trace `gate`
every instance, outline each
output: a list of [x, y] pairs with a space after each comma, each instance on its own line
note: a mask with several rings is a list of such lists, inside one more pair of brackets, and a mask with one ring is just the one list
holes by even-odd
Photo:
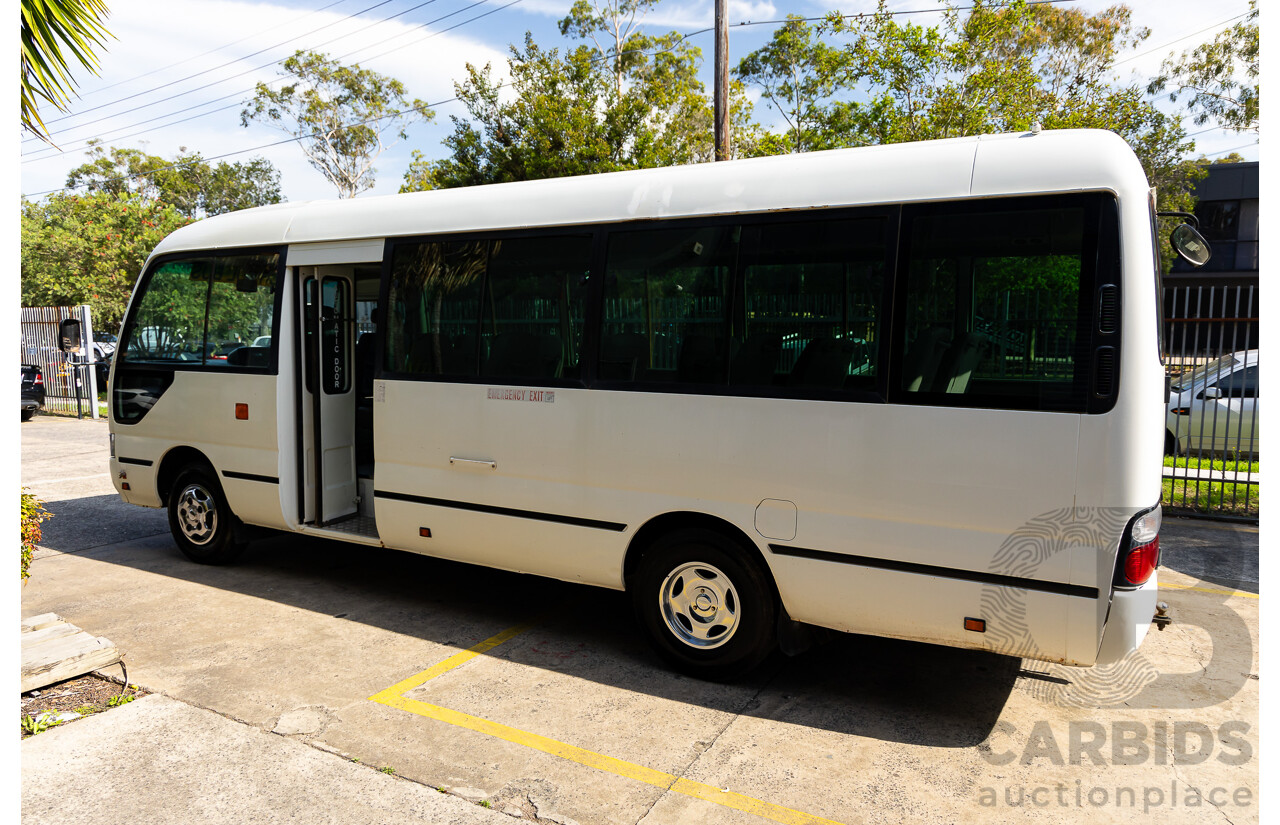
[[[21, 309], [21, 363], [38, 365], [42, 370], [46, 389], [45, 411], [75, 414], [79, 417], [87, 415], [95, 419], [99, 417], [97, 368], [99, 364], [95, 351], [90, 309], [87, 305], [72, 307], [25, 307]], [[81, 355], [72, 355], [62, 352], [59, 345], [60, 334], [59, 325], [63, 319], [75, 319], [81, 322], [83, 344]]]
[[1259, 511], [1258, 344], [1259, 308], [1257, 286], [1180, 286], [1164, 288], [1163, 356], [1171, 390], [1166, 415], [1166, 447], [1162, 504], [1169, 512], [1257, 520]]

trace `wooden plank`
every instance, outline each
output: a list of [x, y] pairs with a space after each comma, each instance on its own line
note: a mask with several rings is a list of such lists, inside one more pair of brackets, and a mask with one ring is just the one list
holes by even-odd
[[63, 619], [55, 613], [47, 613], [21, 620], [21, 631], [24, 633], [40, 629], [52, 625], [60, 623], [65, 623]]
[[22, 649], [26, 650], [59, 638], [85, 632], [79, 628], [66, 622], [56, 624], [21, 634]]
[[44, 644], [30, 647], [23, 647], [23, 664], [41, 665], [79, 654], [82, 650], [96, 649], [101, 647], [95, 638], [88, 634], [81, 631], [75, 634], [50, 640]]
[[121, 660], [118, 649], [108, 639], [95, 637], [51, 613], [24, 620], [22, 624], [22, 668], [21, 691], [25, 692], [79, 676], [117, 663]]
[[82, 647], [79, 653], [29, 668], [24, 662], [22, 675], [21, 692], [27, 692], [82, 675], [118, 663], [120, 659], [119, 650], [104, 639], [92, 639], [105, 645], [91, 647]]

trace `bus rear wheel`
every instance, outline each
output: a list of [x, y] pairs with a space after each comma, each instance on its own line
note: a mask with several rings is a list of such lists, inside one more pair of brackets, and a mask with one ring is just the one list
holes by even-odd
[[637, 568], [632, 587], [633, 605], [657, 653], [671, 666], [689, 675], [714, 681], [726, 681], [740, 677], [758, 665], [776, 646], [777, 601], [768, 575], [746, 550], [719, 532], [703, 529], [684, 529], [665, 535], [647, 549]]
[[203, 564], [219, 565], [233, 562], [243, 552], [245, 544], [235, 539], [235, 519], [211, 468], [197, 464], [189, 466], [179, 473], [168, 497], [168, 515], [172, 535], [181, 552], [192, 561]]

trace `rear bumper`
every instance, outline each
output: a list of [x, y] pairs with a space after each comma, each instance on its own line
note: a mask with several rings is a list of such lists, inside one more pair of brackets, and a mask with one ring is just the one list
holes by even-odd
[[1158, 589], [1157, 574], [1153, 574], [1146, 584], [1136, 590], [1118, 591], [1113, 592], [1108, 618], [1095, 664], [1100, 665], [1111, 664], [1119, 661], [1139, 647], [1151, 625], [1158, 600]]

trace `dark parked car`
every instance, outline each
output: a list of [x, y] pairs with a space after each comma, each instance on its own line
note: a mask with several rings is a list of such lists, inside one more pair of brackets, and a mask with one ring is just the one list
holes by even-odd
[[23, 421], [30, 420], [36, 411], [42, 408], [45, 400], [45, 389], [42, 371], [39, 366], [23, 364], [21, 368], [21, 417]]

